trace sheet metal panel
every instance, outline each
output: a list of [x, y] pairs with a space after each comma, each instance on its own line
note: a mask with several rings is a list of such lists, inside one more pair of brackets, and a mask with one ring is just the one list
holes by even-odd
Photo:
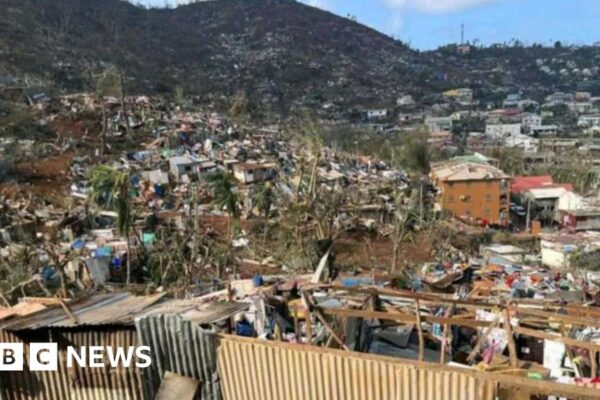
[[171, 372], [200, 381], [201, 387], [197, 394], [195, 399], [210, 400], [221, 400], [220, 381], [217, 370], [217, 358], [216, 350], [219, 338], [214, 334], [205, 331], [190, 321], [186, 321], [176, 315], [152, 315], [136, 318], [135, 323], [140, 345], [150, 346], [152, 350], [152, 367], [142, 370], [144, 375], [144, 391], [146, 398], [151, 399], [155, 397], [165, 372]]
[[[71, 320], [65, 312], [60, 306], [56, 306], [34, 313], [22, 318], [10, 319], [3, 321], [0, 325], [0, 329], [11, 331], [15, 331], [29, 329], [37, 329], [51, 326], [53, 324], [60, 324], [61, 322]], [[80, 315], [86, 311], [95, 307], [103, 307], [107, 305], [124, 299], [130, 296], [129, 293], [118, 293], [114, 294], [101, 294], [77, 300], [68, 304], [70, 310], [75, 316]]]
[[0, 372], [0, 400], [27, 400], [31, 399], [42, 400], [141, 400], [143, 395], [141, 377], [139, 370], [135, 368], [67, 368], [65, 347], [68, 345], [77, 347], [94, 345], [107, 346], [137, 346], [137, 333], [132, 329], [121, 329], [115, 330], [107, 329], [105, 330], [88, 330], [77, 332], [52, 331], [44, 330], [33, 333], [29, 332], [21, 338], [12, 333], [0, 330], [0, 342], [21, 342], [25, 344], [25, 360], [28, 359], [29, 349], [28, 342], [57, 342], [59, 346], [59, 360], [58, 371], [46, 372], [28, 370], [26, 366], [24, 371], [12, 372]]
[[306, 346], [298, 347], [284, 346], [274, 342], [245, 341], [225, 336], [222, 340], [218, 351], [219, 370], [221, 375], [224, 400], [272, 400], [280, 399], [301, 400], [305, 399], [318, 400], [473, 400], [494, 400], [497, 386], [493, 382], [476, 378], [470, 374], [452, 370], [428, 369], [425, 364], [417, 365], [381, 359], [361, 357], [351, 353], [342, 353]]
[[78, 319], [74, 322], [61, 306], [48, 308], [20, 318], [11, 319], [3, 322], [0, 328], [5, 330], [16, 331], [30, 329], [30, 330], [53, 327], [69, 328], [90, 325], [98, 326], [103, 325], [132, 324], [134, 317], [144, 310], [158, 302], [164, 294], [149, 296], [135, 297], [126, 292], [121, 293], [96, 295], [67, 304], [70, 311]]

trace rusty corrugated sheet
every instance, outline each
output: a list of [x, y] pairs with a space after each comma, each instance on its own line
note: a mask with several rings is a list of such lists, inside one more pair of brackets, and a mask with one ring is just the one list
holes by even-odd
[[76, 317], [78, 321], [73, 321], [67, 313], [59, 306], [51, 307], [20, 318], [12, 318], [2, 322], [0, 328], [8, 331], [31, 330], [43, 328], [62, 327], [73, 327], [89, 325], [100, 325], [133, 324], [133, 318], [145, 309], [153, 305], [162, 298], [162, 294], [150, 296], [135, 297], [126, 292], [121, 293], [95, 295], [69, 303], [68, 307], [72, 314]]
[[301, 400], [305, 399], [350, 400], [491, 400], [495, 399], [496, 385], [488, 380], [479, 379], [468, 373], [446, 368], [429, 368], [426, 364], [408, 363], [375, 356], [353, 353], [345, 353], [306, 346], [292, 346], [279, 343], [254, 340], [243, 340], [229, 336], [221, 339], [218, 356], [224, 400], [274, 400], [278, 399]]
[[[65, 373], [67, 373], [69, 378], [68, 382], [72, 388], [70, 398], [74, 400], [99, 400], [104, 399], [143, 400], [142, 374], [140, 370], [133, 365], [129, 369], [122, 366], [115, 368], [77, 368], [69, 370], [63, 364]], [[59, 343], [65, 341], [76, 347], [105, 346], [110, 346], [114, 348], [126, 348], [138, 345], [138, 338], [135, 329], [96, 330], [87, 329], [82, 332], [76, 332], [61, 330], [58, 337]]]
[[77, 347], [84, 346], [121, 346], [125, 347], [137, 345], [137, 333], [132, 329], [99, 329], [91, 330], [87, 329], [82, 331], [44, 330], [29, 332], [18, 337], [15, 334], [0, 330], [0, 342], [23, 342], [25, 346], [25, 359], [28, 359], [28, 342], [58, 342], [60, 351], [58, 371], [49, 372], [33, 371], [28, 370], [15, 372], [0, 372], [0, 398], [4, 400], [27, 400], [31, 399], [50, 400], [122, 400], [141, 400], [143, 397], [141, 375], [137, 368], [119, 368], [115, 369], [107, 368], [67, 368], [64, 348], [68, 345]]
[[152, 367], [143, 370], [144, 378], [144, 393], [148, 399], [154, 398], [161, 383], [162, 378], [167, 371], [173, 372], [183, 376], [194, 378], [201, 382], [201, 387], [195, 398], [205, 400], [221, 400], [220, 382], [217, 370], [216, 350], [218, 339], [216, 335], [205, 331], [190, 321], [186, 321], [176, 315], [153, 315], [137, 318], [135, 323], [140, 345], [150, 346], [152, 350]]
[[[48, 308], [21, 318], [12, 318], [2, 322], [0, 325], [0, 329], [11, 331], [15, 331], [27, 329], [37, 329], [50, 326], [55, 323], [69, 320], [69, 316], [65, 312], [60, 306]], [[130, 295], [127, 293], [119, 293], [115, 294], [104, 294], [96, 295], [80, 299], [70, 302], [68, 306], [72, 313], [76, 315], [81, 313], [90, 308], [104, 305], [124, 299]]]

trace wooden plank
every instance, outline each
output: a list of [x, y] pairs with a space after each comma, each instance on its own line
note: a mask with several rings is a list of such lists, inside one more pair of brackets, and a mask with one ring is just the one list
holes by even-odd
[[350, 350], [339, 337], [333, 329], [327, 322], [319, 310], [315, 309], [314, 313], [319, 320], [324, 326], [334, 340], [345, 350]]
[[[368, 319], [377, 319], [401, 322], [407, 324], [416, 324], [417, 321], [415, 316], [396, 312], [389, 312], [362, 310], [346, 309], [329, 308], [317, 307], [323, 314], [340, 316], [345, 317], [354, 317]], [[476, 329], [479, 328], [484, 328], [491, 325], [490, 321], [467, 320], [458, 318], [448, 318], [426, 315], [421, 317], [421, 322], [444, 324], [448, 324], [452, 326], [464, 326]]]
[[600, 320], [596, 319], [587, 318], [583, 318], [561, 314], [548, 312], [539, 310], [512, 307], [508, 307], [511, 312], [515, 312], [519, 315], [526, 315], [540, 317], [551, 322], [556, 322], [560, 323], [584, 326], [596, 327], [600, 327]]
[[419, 300], [416, 300], [415, 304], [416, 324], [418, 334], [419, 342], [419, 361], [423, 361], [424, 359], [424, 344], [425, 346], [422, 327], [421, 318], [420, 304]]
[[510, 319], [510, 314], [507, 308], [504, 311], [504, 326], [508, 342], [509, 354], [511, 367], [518, 368], [518, 364], [519, 366], [517, 351], [514, 339], [512, 327]]
[[[440, 359], [440, 364], [446, 364], [446, 356], [448, 345], [450, 328], [449, 324], [444, 324], [443, 327], [442, 341]], [[452, 314], [454, 309], [454, 304], [448, 308], [445, 314], [445, 318], [450, 318]]]
[[500, 321], [502, 314], [498, 314], [495, 318], [490, 326], [486, 330], [478, 339], [470, 354], [468, 355], [467, 360], [468, 362], [472, 362], [475, 358], [484, 342], [489, 336], [493, 330], [493, 329], [497, 327]]
[[522, 327], [513, 327], [512, 329], [514, 333], [520, 334], [541, 339], [545, 339], [560, 342], [566, 345], [583, 348], [593, 351], [600, 351], [600, 345], [594, 343], [588, 342], [584, 342], [569, 338], [564, 337], [560, 335], [554, 335], [544, 332]]

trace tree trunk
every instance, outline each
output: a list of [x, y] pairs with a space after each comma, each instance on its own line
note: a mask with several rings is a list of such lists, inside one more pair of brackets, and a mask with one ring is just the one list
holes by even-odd
[[103, 157], [105, 153], [106, 141], [107, 130], [106, 109], [103, 98], [101, 98], [102, 106], [102, 125], [101, 144], [100, 155]]
[[128, 227], [126, 235], [127, 247], [127, 251], [126, 272], [126, 283], [128, 286], [131, 282], [131, 255], [130, 240], [130, 236], [129, 229]]

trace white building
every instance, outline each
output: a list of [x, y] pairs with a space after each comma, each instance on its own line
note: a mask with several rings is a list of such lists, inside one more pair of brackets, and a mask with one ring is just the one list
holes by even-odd
[[556, 135], [559, 133], [560, 129], [557, 125], [543, 125], [539, 126], [535, 126], [530, 128], [530, 133], [531, 135], [536, 137], [543, 136], [549, 136]]
[[518, 148], [522, 150], [526, 153], [537, 153], [539, 149], [539, 139], [531, 137], [526, 135], [518, 134], [518, 135], [506, 137], [504, 139], [504, 146], [511, 148]]
[[273, 179], [277, 174], [276, 165], [272, 164], [246, 163], [233, 164], [233, 169], [234, 177], [240, 182], [246, 184], [254, 183], [256, 182]]
[[521, 124], [487, 124], [486, 127], [486, 135], [491, 138], [498, 139], [517, 136], [521, 134], [522, 126]]
[[523, 115], [522, 119], [522, 123], [523, 127], [528, 128], [537, 127], [542, 125], [542, 118], [540, 115], [529, 113]]
[[540, 244], [541, 248], [541, 254], [542, 264], [551, 268], [558, 269], [563, 269], [570, 268], [572, 259], [575, 254], [590, 253], [597, 251], [600, 247], [600, 238], [598, 233], [592, 232], [585, 232], [580, 234], [568, 235], [549, 235], [543, 236]]
[[578, 125], [579, 127], [588, 128], [593, 127], [600, 126], [600, 114], [596, 115], [588, 115], [580, 116], [578, 120]]
[[374, 109], [370, 110], [367, 110], [367, 117], [369, 120], [386, 118], [388, 115], [388, 110], [386, 109]]
[[560, 196], [557, 201], [556, 206], [556, 211], [567, 211], [583, 209], [587, 207], [587, 203], [585, 201], [583, 197], [571, 191], [567, 191]]
[[406, 95], [399, 97], [397, 100], [397, 105], [400, 106], [412, 106], [416, 104], [415, 100], [414, 99], [411, 95]]
[[425, 123], [429, 132], [450, 131], [452, 128], [453, 121], [451, 117], [428, 117], [425, 119]]

